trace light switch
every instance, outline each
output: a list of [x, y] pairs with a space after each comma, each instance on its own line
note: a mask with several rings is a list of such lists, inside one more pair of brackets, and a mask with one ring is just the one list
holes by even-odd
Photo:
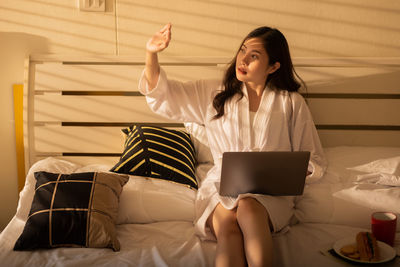
[[79, 0], [79, 10], [82, 11], [103, 12], [105, 12], [105, 1], [107, 0]]

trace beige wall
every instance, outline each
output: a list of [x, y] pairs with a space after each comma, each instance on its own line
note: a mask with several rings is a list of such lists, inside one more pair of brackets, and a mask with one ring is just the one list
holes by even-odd
[[0, 32], [0, 121], [1, 125], [0, 130], [0, 186], [1, 190], [0, 197], [0, 231], [5, 226], [15, 212], [18, 198], [17, 179], [17, 170], [15, 144], [15, 138], [12, 85], [16, 83], [24, 83], [24, 63], [25, 57], [31, 53], [45, 52], [47, 49], [47, 40], [43, 37], [35, 36], [24, 33], [12, 33]]
[[200, 56], [232, 56], [243, 36], [257, 26], [268, 25], [279, 28], [287, 37], [294, 57], [387, 57], [400, 57], [400, 0], [282, 0], [278, 1], [260, 0], [123, 0], [106, 0], [106, 13], [80, 12], [77, 8], [78, 0], [0, 0], [0, 95], [1, 107], [0, 120], [1, 126], [0, 211], [0, 231], [5, 226], [15, 212], [17, 201], [17, 178], [13, 121], [12, 84], [23, 82], [23, 57], [31, 53], [50, 53], [67, 54], [90, 53], [130, 55], [143, 55], [145, 43], [149, 36], [167, 22], [173, 22], [173, 40], [165, 55]]

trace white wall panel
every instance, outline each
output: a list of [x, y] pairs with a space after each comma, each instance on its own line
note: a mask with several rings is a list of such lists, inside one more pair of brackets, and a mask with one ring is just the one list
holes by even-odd
[[389, 94], [400, 93], [400, 67], [390, 67], [386, 66], [374, 67], [331, 67], [327, 66], [323, 67], [319, 66], [311, 67], [302, 67], [296, 67], [296, 70], [300, 77], [306, 82], [309, 93], [368, 93]]
[[[128, 127], [121, 126], [109, 127], [86, 127], [74, 126], [47, 125], [43, 126], [35, 126], [35, 149], [39, 152], [54, 152], [58, 153], [65, 152], [88, 153], [122, 153], [124, 147], [125, 135], [121, 130]], [[170, 129], [183, 130], [184, 128], [170, 127]]]
[[[35, 90], [44, 91], [138, 91], [138, 83], [145, 65], [132, 65], [125, 63], [127, 65], [108, 65], [62, 64], [58, 62], [52, 62], [54, 63], [36, 64]], [[221, 78], [223, 71], [223, 67], [211, 66], [193, 66], [189, 65], [185, 66], [163, 65], [163, 66], [169, 78], [183, 81], [203, 79], [212, 79]], [[185, 64], [185, 62], [180, 63], [178, 62], [175, 64]]]
[[73, 127], [51, 126], [37, 126], [35, 129], [35, 146], [37, 151], [46, 152], [66, 152], [107, 153], [119, 153], [123, 152], [124, 136], [121, 129], [125, 127]]
[[137, 91], [138, 79], [143, 69], [143, 66], [136, 66], [116, 65], [111, 67], [108, 65], [65, 65], [57, 62], [57, 63], [36, 64], [35, 90], [56, 91]]
[[318, 124], [337, 124], [360, 125], [400, 125], [400, 99], [308, 99], [309, 106], [315, 123]]
[[69, 96], [46, 94], [44, 95], [37, 95], [35, 98], [35, 121], [44, 122], [57, 122], [61, 121], [76, 122], [161, 122], [172, 122], [157, 115], [150, 110], [143, 96], [135, 97], [113, 96]]

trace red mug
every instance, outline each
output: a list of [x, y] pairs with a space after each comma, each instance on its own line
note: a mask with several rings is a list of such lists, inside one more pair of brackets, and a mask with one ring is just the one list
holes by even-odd
[[384, 242], [389, 245], [393, 247], [396, 233], [396, 228], [397, 218], [396, 214], [395, 214], [391, 212], [376, 212], [371, 215], [371, 230], [377, 240]]

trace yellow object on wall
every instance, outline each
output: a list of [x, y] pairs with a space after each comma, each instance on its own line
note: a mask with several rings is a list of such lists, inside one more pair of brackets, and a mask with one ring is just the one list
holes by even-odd
[[24, 147], [23, 124], [23, 86], [24, 85], [20, 84], [13, 85], [14, 99], [14, 116], [15, 126], [16, 148], [17, 163], [18, 179], [18, 192], [22, 191], [25, 181], [25, 172], [24, 151]]

